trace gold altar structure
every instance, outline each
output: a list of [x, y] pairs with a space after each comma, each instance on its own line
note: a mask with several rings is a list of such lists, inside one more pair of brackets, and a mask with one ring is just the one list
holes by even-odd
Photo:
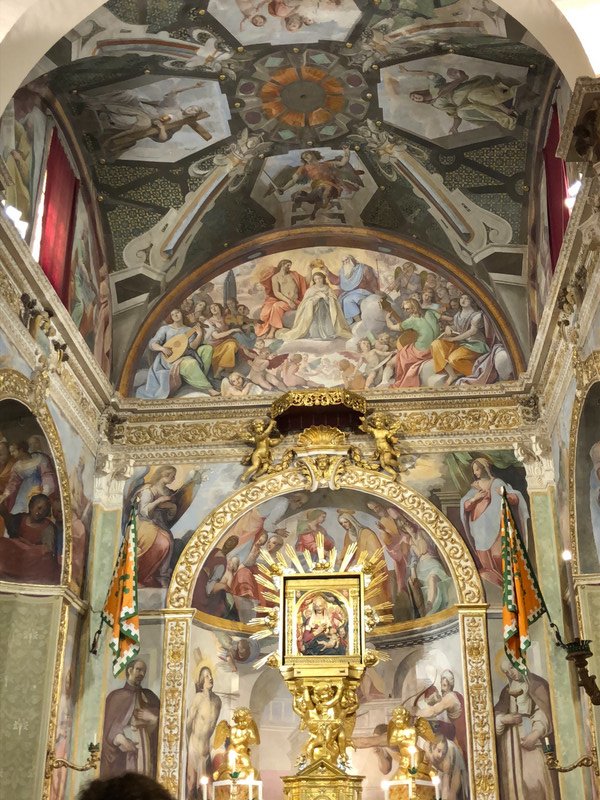
[[382, 582], [386, 579], [382, 548], [371, 555], [356, 552], [356, 543], [351, 544], [341, 555], [340, 566], [336, 568], [338, 555], [334, 546], [320, 533], [300, 554], [286, 544], [285, 555], [278, 553], [276, 559], [267, 558], [265, 564], [259, 564], [259, 581], [265, 588], [264, 597], [277, 605], [260, 607], [253, 623], [263, 628], [253, 635], [258, 638], [278, 634], [278, 649], [266, 661], [272, 666], [277, 666], [292, 696], [293, 708], [300, 718], [300, 729], [306, 731], [309, 737], [302, 750], [296, 775], [284, 778], [284, 795], [288, 800], [361, 800], [362, 776], [349, 775], [350, 761], [347, 750], [353, 746], [352, 738], [358, 706], [357, 690], [365, 668], [378, 662], [382, 656], [366, 647], [364, 634], [380, 623], [389, 621], [391, 605], [388, 601], [374, 603], [380, 598]]

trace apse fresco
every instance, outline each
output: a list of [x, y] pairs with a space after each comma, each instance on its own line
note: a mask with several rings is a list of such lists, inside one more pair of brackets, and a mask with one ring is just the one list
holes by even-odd
[[598, 424], [598, 409], [600, 405], [600, 382], [592, 386], [587, 395], [581, 412], [575, 457], [576, 461], [575, 468], [576, 525], [579, 560], [578, 565], [581, 572], [600, 573], [600, 436]]
[[472, 294], [463, 291], [457, 281], [407, 260], [376, 252], [332, 247], [295, 250], [248, 262], [189, 293], [154, 330], [133, 377], [132, 393], [143, 399], [164, 399], [169, 397], [218, 395], [229, 400], [315, 386], [343, 386], [352, 390], [484, 385], [514, 377], [515, 373], [507, 347], [491, 320]]
[[63, 516], [59, 482], [54, 462], [47, 439], [35, 417], [26, 407], [16, 401], [5, 400], [0, 403], [0, 545], [0, 579], [20, 583], [56, 584], [60, 583], [63, 548]]
[[256, 616], [256, 606], [269, 604], [256, 577], [262, 550], [273, 556], [288, 543], [297, 553], [310, 553], [312, 558], [317, 559], [317, 535], [322, 534], [326, 552], [336, 549], [340, 562], [343, 552], [350, 544], [356, 542], [358, 554], [362, 551], [372, 554], [382, 547], [389, 576], [373, 603], [392, 602], [395, 623], [419, 619], [445, 610], [455, 602], [456, 595], [447, 566], [429, 535], [403, 512], [387, 503], [356, 492], [320, 490], [313, 493], [297, 492], [267, 501], [242, 516], [230, 527], [208, 554], [198, 575], [193, 592], [192, 605], [206, 615], [245, 624]]
[[546, 800], [560, 800], [560, 793], [556, 772], [548, 769], [544, 749], [544, 741], [547, 737], [556, 747], [556, 736], [553, 720], [550, 688], [547, 678], [541, 623], [530, 629], [532, 643], [527, 652], [528, 675], [524, 676], [509, 663], [504, 652], [501, 617], [492, 615], [488, 623], [491, 673], [493, 694], [497, 761], [500, 797], [537, 797]]
[[140, 628], [141, 649], [137, 657], [116, 678], [110, 673], [104, 705], [103, 724], [100, 741], [100, 764], [99, 777], [105, 779], [121, 775], [125, 772], [136, 772], [156, 778], [159, 729], [159, 720], [161, 705], [160, 691], [163, 662], [163, 625], [161, 620], [148, 619], [141, 621]]
[[[17, 153], [20, 133], [39, 126], [45, 107], [60, 108], [91, 172], [83, 177], [90, 195], [99, 196], [112, 303], [124, 339], [132, 340], [142, 321], [141, 308], [154, 305], [195, 269], [241, 240], [295, 227], [346, 226], [384, 229], [453, 260], [476, 280], [485, 282], [515, 319], [524, 352], [529, 350], [528, 302], [534, 319], [542, 301], [529, 295], [523, 264], [534, 264], [541, 239], [527, 237], [538, 193], [530, 193], [535, 132], [543, 126], [553, 73], [550, 59], [523, 42], [524, 30], [490, 0], [424, 0], [367, 2], [363, 0], [211, 0], [200, 9], [183, 2], [110, 0], [78, 25], [47, 54], [48, 71], [25, 88], [37, 110], [15, 108], [21, 129], [8, 118], [0, 139], [14, 171], [26, 170], [28, 155]], [[113, 379], [118, 379], [126, 346], [113, 363]]]
[[[390, 780], [398, 768], [399, 751], [387, 743], [387, 726], [394, 708], [401, 704], [428, 720], [434, 732], [437, 750], [432, 750], [433, 761], [442, 779], [442, 797], [468, 798], [467, 735], [459, 635], [457, 622], [451, 618], [432, 630], [412, 630], [409, 641], [398, 634], [387, 635], [377, 646], [383, 646], [390, 659], [366, 671], [359, 690], [360, 707], [353, 739], [355, 746], [351, 757], [354, 773], [365, 776], [363, 795], [369, 800], [381, 797], [381, 780]], [[278, 671], [267, 667], [255, 670], [253, 666], [258, 657], [272, 651], [272, 641], [257, 643], [241, 634], [236, 634], [195, 621], [192, 629], [187, 690], [186, 743], [186, 800], [201, 800], [201, 775], [211, 776], [225, 758], [225, 749], [214, 747], [215, 728], [221, 719], [230, 720], [232, 708], [248, 706], [260, 730], [261, 744], [253, 749], [253, 762], [260, 772], [265, 796], [275, 796], [281, 792], [281, 777], [293, 773], [305, 735], [298, 729], [298, 719], [292, 709], [291, 697]]]

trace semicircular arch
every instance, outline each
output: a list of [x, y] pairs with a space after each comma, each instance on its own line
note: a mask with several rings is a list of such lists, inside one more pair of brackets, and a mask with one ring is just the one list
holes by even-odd
[[[451, 575], [459, 605], [481, 605], [486, 602], [482, 583], [475, 563], [462, 537], [440, 510], [415, 490], [385, 474], [374, 473], [357, 466], [351, 466], [340, 472], [336, 478], [334, 488], [362, 492], [395, 505], [423, 528], [435, 543]], [[195, 531], [175, 567], [167, 595], [166, 608], [171, 609], [190, 608], [196, 579], [209, 551], [226, 533], [233, 523], [246, 513], [267, 500], [294, 492], [310, 490], [311, 483], [305, 472], [296, 466], [268, 476], [238, 490], [204, 518]]]
[[501, 305], [481, 281], [477, 280], [463, 268], [424, 246], [390, 232], [360, 227], [308, 226], [291, 231], [279, 230], [253, 237], [221, 253], [199, 266], [173, 287], [150, 312], [141, 324], [130, 347], [121, 374], [118, 389], [124, 395], [131, 393], [136, 370], [148, 342], [173, 308], [177, 308], [186, 297], [206, 283], [221, 275], [262, 257], [271, 256], [324, 246], [346, 250], [357, 249], [388, 254], [416, 261], [423, 267], [451, 279], [474, 298], [496, 327], [504, 342], [517, 375], [525, 370], [525, 359], [511, 323]]

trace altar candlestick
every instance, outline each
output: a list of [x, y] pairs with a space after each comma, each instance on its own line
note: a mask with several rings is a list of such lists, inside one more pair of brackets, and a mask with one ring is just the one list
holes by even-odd
[[206, 776], [201, 776], [200, 781], [202, 788], [202, 800], [207, 800], [207, 793], [208, 777]]
[[416, 756], [417, 748], [413, 745], [408, 746], [408, 750], [410, 757], [410, 765], [411, 769], [414, 769], [416, 765]]

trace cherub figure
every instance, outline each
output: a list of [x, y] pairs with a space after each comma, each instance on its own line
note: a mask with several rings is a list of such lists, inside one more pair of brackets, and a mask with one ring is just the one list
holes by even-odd
[[403, 706], [394, 709], [388, 727], [388, 745], [397, 747], [399, 751], [399, 767], [392, 780], [398, 780], [408, 777], [408, 770], [411, 765], [410, 751], [409, 748], [416, 748], [416, 742], [417, 734], [415, 728], [411, 723], [411, 716], [408, 710]]
[[254, 445], [254, 449], [251, 454], [243, 458], [242, 464], [249, 465], [241, 477], [242, 481], [246, 481], [250, 479], [256, 479], [267, 472], [272, 462], [272, 457], [271, 448], [279, 443], [284, 438], [276, 431], [276, 437], [271, 437], [271, 433], [275, 430], [275, 420], [272, 419], [266, 426], [262, 419], [254, 419], [250, 425], [250, 431], [245, 437], [245, 441], [249, 444]]
[[301, 729], [309, 730], [310, 738], [304, 748], [304, 757], [308, 763], [323, 759], [335, 765], [340, 755], [340, 749], [338, 739], [343, 726], [342, 715], [340, 715], [339, 703], [342, 696], [343, 687], [325, 683], [318, 683], [294, 694], [293, 704], [294, 710], [301, 718]]
[[373, 437], [375, 446], [374, 458], [379, 462], [380, 468], [396, 479], [400, 467], [399, 456], [394, 446], [399, 442], [395, 435], [401, 424], [400, 422], [394, 422], [384, 414], [374, 412], [369, 418], [361, 416], [361, 430]]
[[258, 729], [249, 709], [245, 707], [241, 707], [234, 710], [231, 725], [224, 720], [220, 721], [216, 728], [214, 740], [214, 748], [220, 747], [228, 741], [226, 752], [227, 756], [216, 776], [217, 780], [226, 780], [232, 773], [236, 773], [235, 777], [239, 780], [259, 780], [259, 773], [252, 765], [250, 755], [250, 745], [260, 744], [260, 739]]

